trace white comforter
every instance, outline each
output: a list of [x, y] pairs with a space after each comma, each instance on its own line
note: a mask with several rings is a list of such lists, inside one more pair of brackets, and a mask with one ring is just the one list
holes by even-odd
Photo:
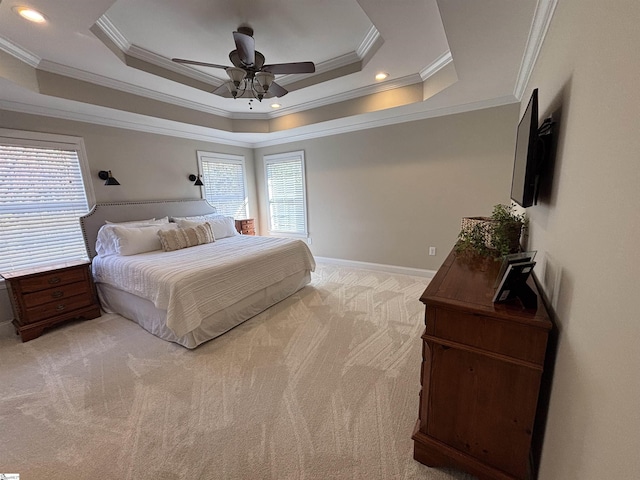
[[197, 328], [205, 317], [226, 308], [249, 295], [280, 281], [292, 274], [302, 271], [315, 269], [315, 261], [306, 244], [300, 240], [270, 237], [259, 237], [238, 235], [218, 240], [212, 243], [170, 252], [157, 251], [129, 256], [98, 256], [93, 259], [92, 266], [95, 281], [108, 284], [149, 300], [159, 309], [167, 310], [167, 326], [179, 337]]

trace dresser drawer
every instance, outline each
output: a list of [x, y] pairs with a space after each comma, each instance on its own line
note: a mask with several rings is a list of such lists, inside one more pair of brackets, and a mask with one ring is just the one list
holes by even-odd
[[467, 314], [457, 311], [437, 308], [432, 310], [426, 321], [433, 322], [433, 335], [436, 337], [533, 363], [541, 365], [544, 360], [547, 337], [547, 330], [511, 321], [494, 318], [478, 314]]
[[19, 279], [20, 287], [23, 293], [28, 293], [77, 282], [86, 281], [87, 271], [87, 266], [82, 266], [82, 267], [40, 274], [36, 276]]
[[25, 323], [30, 323], [45, 319], [54, 317], [92, 304], [93, 302], [91, 295], [85, 294], [83, 295], [77, 295], [64, 299], [40, 305], [26, 309], [26, 314]]
[[90, 284], [84, 281], [78, 282], [59, 286], [38, 291], [31, 293], [24, 294], [23, 298], [24, 304], [27, 309], [51, 302], [61, 301], [76, 295], [89, 295], [90, 291]]

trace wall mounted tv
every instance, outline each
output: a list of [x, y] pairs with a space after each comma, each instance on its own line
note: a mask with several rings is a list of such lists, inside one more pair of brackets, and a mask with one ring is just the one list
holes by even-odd
[[523, 208], [536, 204], [543, 168], [549, 154], [553, 121], [548, 117], [538, 129], [538, 89], [536, 88], [532, 93], [525, 111], [518, 125], [516, 145], [511, 192], [511, 199]]

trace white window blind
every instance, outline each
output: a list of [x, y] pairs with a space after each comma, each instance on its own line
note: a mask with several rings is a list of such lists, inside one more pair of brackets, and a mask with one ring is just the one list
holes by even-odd
[[307, 221], [304, 158], [302, 151], [283, 154], [265, 156], [265, 173], [267, 189], [269, 218], [269, 232], [307, 236]]
[[240, 219], [247, 218], [248, 214], [247, 208], [248, 204], [245, 185], [245, 176], [244, 157], [238, 156], [198, 152], [199, 163], [204, 185], [202, 189], [204, 198], [217, 209], [218, 213]]
[[42, 142], [32, 142], [34, 146], [24, 145], [24, 141], [11, 144], [0, 136], [0, 273], [32, 266], [75, 259], [88, 259], [78, 218], [88, 212], [88, 203], [77, 150], [43, 145]]

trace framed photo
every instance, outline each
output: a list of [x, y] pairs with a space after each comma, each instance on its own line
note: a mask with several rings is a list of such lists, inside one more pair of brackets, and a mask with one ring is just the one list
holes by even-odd
[[516, 298], [520, 300], [524, 308], [529, 309], [533, 309], [537, 308], [537, 295], [526, 283], [535, 265], [533, 261], [514, 263], [509, 264], [495, 292], [493, 299], [493, 303], [500, 303], [509, 301]]
[[494, 285], [494, 289], [498, 287], [504, 276], [509, 265], [516, 263], [529, 262], [533, 262], [536, 255], [537, 251], [527, 251], [513, 254], [506, 255], [503, 260], [500, 270], [496, 278]]

